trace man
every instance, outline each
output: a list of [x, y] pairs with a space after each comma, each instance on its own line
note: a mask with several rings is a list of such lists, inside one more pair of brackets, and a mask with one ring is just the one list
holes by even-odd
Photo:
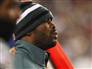
[[16, 4], [14, 0], [0, 0], [0, 69], [7, 69], [5, 68], [10, 69], [14, 69], [12, 68], [11, 67], [11, 59], [12, 61], [10, 54], [8, 53], [9, 51], [8, 45], [9, 46], [8, 44], [7, 46], [8, 42], [8, 41], [12, 36], [14, 29], [14, 28], [16, 24], [16, 19], [17, 19], [19, 15], [19, 11], [17, 7], [16, 9], [16, 5], [14, 4]]
[[16, 9], [16, 5], [14, 4], [16, 4], [14, 0], [0, 0], [0, 36], [4, 41], [8, 41], [9, 40], [11, 36], [13, 31], [16, 24], [16, 21], [19, 15], [19, 11], [17, 7]]
[[39, 4], [35, 4], [31, 2], [24, 2], [26, 3], [22, 3], [20, 7], [22, 9], [22, 13], [20, 17], [17, 22], [16, 31], [15, 29], [16, 43], [16, 50], [15, 61], [15, 65], [16, 69], [45, 69], [46, 67], [46, 66], [48, 59], [48, 55], [46, 51], [46, 50], [55, 46], [57, 39], [57, 35], [56, 30], [54, 24], [52, 24], [52, 21], [53, 17], [50, 11], [46, 8]]

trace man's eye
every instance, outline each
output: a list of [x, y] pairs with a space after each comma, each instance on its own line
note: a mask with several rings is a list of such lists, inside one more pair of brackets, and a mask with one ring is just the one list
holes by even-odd
[[14, 1], [11, 6], [14, 8], [19, 7], [20, 3], [19, 5], [19, 2]]

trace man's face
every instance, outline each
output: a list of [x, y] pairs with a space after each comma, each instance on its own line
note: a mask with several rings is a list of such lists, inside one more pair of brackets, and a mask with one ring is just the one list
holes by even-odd
[[13, 0], [4, 0], [2, 4], [0, 6], [0, 18], [5, 18], [10, 19], [7, 21], [11, 20], [9, 21], [16, 21], [16, 20], [19, 16], [19, 10], [17, 6], [16, 7], [16, 2]]
[[55, 27], [51, 22], [52, 21], [47, 21], [49, 22], [46, 22], [37, 27], [35, 31], [34, 31], [37, 37], [35, 38], [38, 40], [35, 41], [38, 47], [39, 47], [45, 50], [53, 47], [54, 46], [55, 46], [57, 39], [57, 33]]
[[4, 37], [6, 41], [7, 40], [8, 40], [10, 36], [10, 35], [13, 31], [16, 24], [16, 21], [19, 16], [19, 10], [16, 6], [14, 0], [4, 0], [0, 5], [0, 37]]

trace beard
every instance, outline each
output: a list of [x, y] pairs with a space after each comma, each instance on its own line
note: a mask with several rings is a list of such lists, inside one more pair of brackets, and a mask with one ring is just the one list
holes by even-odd
[[[56, 41], [53, 40], [55, 39], [47, 41], [47, 43], [43, 43], [43, 46], [41, 47], [44, 51], [45, 50], [49, 49], [55, 46], [56, 45]], [[44, 40], [44, 42], [45, 42], [45, 41]]]
[[0, 38], [5, 39], [3, 40], [8, 41], [12, 36], [12, 34], [16, 25], [16, 21], [14, 20], [12, 20], [8, 17], [0, 17]]
[[53, 38], [49, 36], [48, 36], [45, 34], [41, 32], [39, 32], [35, 34], [39, 35], [38, 36], [36, 41], [35, 39], [35, 45], [40, 48], [44, 50], [50, 49], [51, 48], [55, 46], [57, 41], [56, 42], [57, 38]]

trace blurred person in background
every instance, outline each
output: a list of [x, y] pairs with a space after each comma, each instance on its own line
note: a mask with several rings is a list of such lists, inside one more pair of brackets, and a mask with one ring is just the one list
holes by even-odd
[[0, 69], [7, 69], [5, 68], [9, 69], [13, 69], [11, 63], [12, 59], [10, 58], [12, 58], [10, 54], [9, 53], [9, 46], [8, 42], [9, 40], [12, 36], [14, 29], [16, 25], [16, 21], [19, 15], [19, 10], [20, 9], [16, 8], [16, 4], [15, 0], [0, 0]]
[[17, 24], [15, 31], [16, 42], [15, 46], [16, 46], [15, 64], [15, 68], [18, 69], [46, 69], [48, 60], [48, 52], [47, 54], [46, 50], [55, 46], [57, 39], [57, 35], [55, 27], [53, 23], [52, 22], [53, 16], [51, 12], [45, 7], [41, 6], [43, 5], [33, 3], [31, 2], [24, 2], [26, 3], [22, 3], [20, 6], [21, 10], [22, 10], [22, 14], [21, 14], [19, 19], [18, 20], [16, 24]]
[[16, 8], [15, 4], [16, 4], [14, 0], [1, 0], [0, 5], [0, 38], [5, 41], [7, 42], [11, 37], [15, 27], [17, 18], [18, 18], [19, 14], [18, 12], [19, 12], [18, 8]]

